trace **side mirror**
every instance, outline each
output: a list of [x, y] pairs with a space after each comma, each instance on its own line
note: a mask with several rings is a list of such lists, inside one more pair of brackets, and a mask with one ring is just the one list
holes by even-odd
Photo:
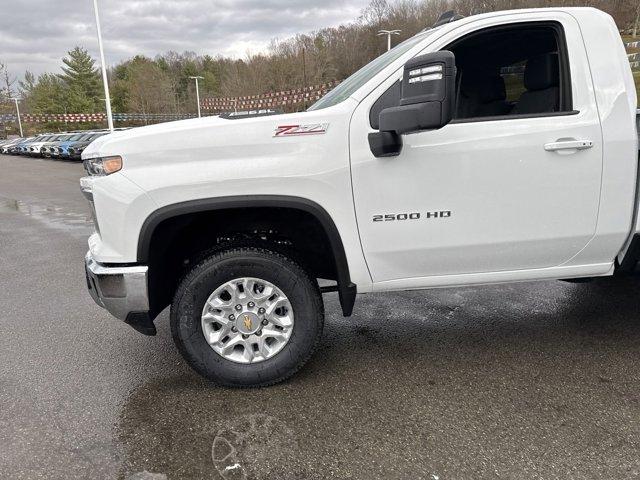
[[402, 91], [400, 105], [382, 110], [379, 116], [379, 123], [380, 133], [387, 132], [392, 132], [398, 135], [425, 130], [441, 128], [450, 122], [454, 113], [456, 68], [454, 54], [449, 51], [439, 51], [416, 57], [405, 64], [402, 85]]

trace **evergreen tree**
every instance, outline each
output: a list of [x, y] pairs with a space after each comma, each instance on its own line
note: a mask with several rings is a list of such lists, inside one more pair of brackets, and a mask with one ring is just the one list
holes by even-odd
[[53, 114], [64, 113], [67, 100], [67, 90], [61, 79], [55, 75], [46, 73], [39, 76], [37, 82], [30, 88], [28, 96], [25, 97], [29, 112], [37, 114], [44, 114], [51, 113]]
[[101, 95], [103, 97], [100, 76], [98, 70], [95, 66], [95, 62], [84, 48], [77, 46], [69, 52], [67, 57], [63, 58], [62, 74], [59, 76], [68, 90], [68, 111], [77, 113], [86, 112], [94, 112], [98, 110], [102, 104]]

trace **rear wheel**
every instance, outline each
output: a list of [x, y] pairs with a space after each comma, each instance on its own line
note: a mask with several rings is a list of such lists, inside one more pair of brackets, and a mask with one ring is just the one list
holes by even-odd
[[242, 387], [271, 385], [287, 378], [295, 373], [311, 356], [321, 338], [324, 316], [322, 300], [317, 283], [295, 262], [281, 254], [262, 249], [249, 247], [230, 249], [213, 254], [195, 266], [179, 285], [171, 309], [171, 327], [174, 340], [184, 358], [199, 373], [217, 384]]

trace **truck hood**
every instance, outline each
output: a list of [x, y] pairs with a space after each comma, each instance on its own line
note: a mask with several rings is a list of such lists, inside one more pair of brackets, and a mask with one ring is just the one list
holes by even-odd
[[[207, 117], [164, 123], [115, 132], [96, 139], [85, 150], [82, 155], [82, 159], [115, 155], [121, 155], [126, 165], [156, 164], [168, 161], [177, 162], [182, 160], [228, 158], [251, 155], [257, 157], [267, 155], [277, 155], [282, 149], [295, 144], [294, 137], [300, 141], [317, 142], [330, 130], [335, 120], [347, 118], [354, 105], [354, 100], [346, 100], [339, 108], [333, 107], [315, 111], [230, 119], [218, 117]], [[286, 126], [289, 130], [281, 130]]]

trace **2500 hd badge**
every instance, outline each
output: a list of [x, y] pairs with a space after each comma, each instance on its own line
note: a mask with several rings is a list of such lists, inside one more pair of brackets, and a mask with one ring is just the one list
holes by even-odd
[[399, 221], [408, 220], [418, 220], [421, 218], [430, 219], [435, 218], [447, 218], [451, 217], [452, 211], [428, 211], [423, 214], [419, 212], [404, 213], [390, 214], [379, 214], [373, 215], [373, 222]]

